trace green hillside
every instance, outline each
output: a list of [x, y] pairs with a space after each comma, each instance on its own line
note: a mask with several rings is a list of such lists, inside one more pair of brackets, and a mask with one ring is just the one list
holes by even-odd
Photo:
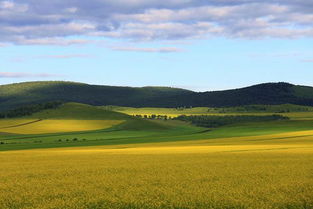
[[100, 109], [100, 108], [84, 104], [76, 103], [66, 103], [55, 109], [50, 109], [39, 112], [34, 114], [30, 116], [28, 116], [29, 118], [50, 119], [74, 119], [95, 120], [99, 120], [103, 119], [110, 120], [129, 120], [132, 118], [131, 117], [125, 114], [106, 110]]
[[93, 131], [109, 129], [109, 128], [115, 131], [129, 131], [136, 130], [153, 131], [168, 130], [167, 126], [151, 121], [147, 121], [122, 113], [105, 110], [99, 107], [77, 103], [65, 103], [55, 108], [43, 110], [35, 113], [34, 114], [21, 117], [7, 118], [0, 119], [0, 136], [7, 138], [13, 135], [28, 135], [49, 134], [71, 132], [78, 132]]
[[66, 120], [66, 119], [71, 120], [122, 120], [125, 122], [115, 128], [122, 130], [158, 130], [167, 129], [167, 127], [151, 121], [146, 121], [130, 116], [126, 114], [107, 110], [104, 110], [103, 108], [77, 103], [67, 103], [55, 109], [50, 109], [39, 112], [24, 118], [41, 119], [49, 119], [49, 120], [53, 119]]
[[220, 91], [200, 93], [193, 101], [200, 106], [234, 106], [256, 104], [274, 105], [283, 104], [292, 104], [313, 106], [313, 87], [301, 86], [280, 82], [282, 83], [268, 83], [256, 85], [249, 87], [238, 89], [224, 91]]
[[0, 86], [0, 110], [6, 110], [29, 104], [35, 104], [53, 101], [72, 102], [83, 103], [93, 105], [110, 105], [133, 106], [143, 106], [157, 104], [155, 105], [162, 104], [162, 100], [168, 103], [172, 103], [177, 95], [191, 94], [191, 91], [176, 88], [158, 87], [147, 87], [139, 88], [90, 85], [81, 83], [67, 82], [51, 81], [49, 82], [31, 82], [3, 85]]
[[164, 140], [171, 140], [171, 136], [182, 136], [203, 131], [206, 129], [199, 127], [195, 127], [188, 124], [174, 121], [162, 121], [146, 120], [130, 116], [126, 114], [103, 109], [104, 108], [77, 103], [65, 103], [56, 108], [41, 111], [28, 116], [12, 118], [0, 119], [0, 150], [41, 148], [48, 147], [89, 146], [87, 145], [117, 144], [147, 142], [154, 141], [160, 137]]
[[105, 105], [109, 105], [133, 107], [222, 107], [228, 107], [248, 105], [270, 105], [289, 104], [313, 106], [313, 87], [301, 86], [284, 83], [267, 83], [239, 89], [221, 91], [205, 92], [193, 92], [188, 90], [164, 87], [148, 87], [138, 88], [91, 85], [81, 83], [52, 81], [50, 82], [30, 82], [6, 85], [0, 85], [0, 111], [4, 111], [25, 105], [43, 103], [56, 101], [65, 102], [74, 102], [100, 106]]

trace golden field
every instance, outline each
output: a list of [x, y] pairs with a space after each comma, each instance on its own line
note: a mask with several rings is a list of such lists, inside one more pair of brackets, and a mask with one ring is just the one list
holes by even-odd
[[37, 120], [17, 119], [15, 120], [11, 119], [6, 120], [0, 120], [0, 132], [10, 133], [15, 134], [35, 134], [58, 133], [71, 132], [84, 131], [88, 131], [95, 130], [106, 129], [124, 122], [123, 120], [62, 120], [58, 119], [44, 120]]
[[18, 126], [29, 123], [38, 121], [38, 119], [1, 119], [0, 122], [0, 129], [1, 129], [14, 126]]
[[133, 208], [258, 208], [266, 209], [275, 208], [313, 208], [313, 144], [312, 131], [252, 137], [235, 137], [226, 139], [161, 143], [69, 148], [61, 148], [0, 152], [0, 208], [8, 209], [31, 208], [41, 209], [64, 208], [68, 209]]
[[181, 115], [205, 115], [216, 116], [239, 115], [252, 115], [259, 116], [273, 114], [279, 114], [288, 117], [293, 120], [312, 120], [313, 118], [313, 111], [299, 112], [282, 112], [278, 113], [274, 111], [270, 112], [236, 112], [235, 109], [233, 111], [222, 113], [224, 112], [216, 112], [208, 111], [208, 109], [214, 110], [215, 108], [198, 107], [182, 109], [170, 108], [141, 108], [121, 107], [115, 107], [114, 110], [123, 113], [130, 115], [139, 115], [144, 116], [144, 115], [148, 116], [155, 115], [165, 115], [169, 117], [177, 117]]

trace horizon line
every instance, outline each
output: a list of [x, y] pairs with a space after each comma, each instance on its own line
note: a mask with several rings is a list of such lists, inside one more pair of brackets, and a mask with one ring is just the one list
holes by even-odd
[[209, 90], [199, 91], [193, 90], [189, 88], [186, 88], [178, 86], [164, 86], [158, 85], [152, 86], [154, 85], [141, 86], [121, 85], [111, 85], [91, 83], [75, 81], [67, 80], [36, 80], [32, 81], [25, 81], [8, 83], [4, 84], [0, 84], [0, 86], [11, 85], [15, 85], [25, 83], [36, 83], [53, 82], [81, 84], [95, 86], [105, 86], [112, 87], [131, 88], [168, 88], [186, 90], [194, 92], [202, 93], [203, 92], [212, 92], [223, 91], [241, 89], [260, 85], [269, 84], [283, 84], [281, 83], [297, 86], [302, 86], [311, 87], [313, 86], [307, 85], [295, 84], [290, 82], [282, 81], [273, 82], [273, 81], [258, 83], [239, 87], [223, 89], [215, 90]]

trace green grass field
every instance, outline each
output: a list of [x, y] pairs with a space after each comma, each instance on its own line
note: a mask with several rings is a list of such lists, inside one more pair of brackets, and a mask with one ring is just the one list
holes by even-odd
[[239, 107], [217, 108], [200, 107], [190, 108], [139, 108], [127, 107], [111, 106], [107, 106], [101, 107], [105, 110], [112, 110], [118, 112], [124, 113], [130, 115], [139, 115], [143, 116], [145, 115], [149, 116], [154, 115], [165, 115], [171, 117], [176, 117], [182, 115], [215, 115], [219, 116], [232, 115], [259, 115], [278, 114], [289, 117], [293, 120], [313, 120], [313, 108], [311, 107], [302, 106], [289, 104], [283, 105], [254, 105]]
[[[135, 208], [239, 208], [259, 208], [270, 209], [275, 208], [304, 209], [313, 208], [313, 114], [310, 110], [281, 113], [289, 116], [291, 120], [234, 124], [212, 129], [193, 126], [185, 122], [172, 120], [147, 120], [135, 118], [128, 115], [142, 114], [179, 115], [176, 111], [182, 111], [186, 114], [209, 114], [206, 108], [195, 108], [186, 110], [146, 108], [140, 109], [118, 107], [118, 112], [112, 112], [106, 108], [70, 103], [55, 109], [47, 110], [22, 118], [0, 120], [0, 204], [0, 208], [9, 209], [39, 209], [66, 208], [70, 209]], [[277, 107], [268, 107], [266, 111], [250, 112], [236, 112], [210, 113], [219, 115], [248, 114], [266, 114], [277, 113]]]

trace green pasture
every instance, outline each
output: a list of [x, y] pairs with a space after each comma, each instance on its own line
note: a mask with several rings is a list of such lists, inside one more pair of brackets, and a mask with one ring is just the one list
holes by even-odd
[[[109, 128], [96, 130], [68, 132], [64, 133], [59, 132], [46, 134], [19, 134], [5, 133], [6, 129], [0, 129], [0, 150], [10, 150], [23, 149], [42, 148], [88, 146], [137, 144], [188, 141], [193, 141], [207, 139], [216, 140], [229, 137], [256, 136], [301, 131], [311, 130], [313, 126], [313, 120], [310, 120], [311, 115], [313, 118], [313, 112], [295, 112], [281, 113], [288, 116], [292, 120], [283, 121], [255, 122], [229, 125], [217, 128], [206, 128], [193, 126], [184, 122], [172, 120], [152, 120], [135, 118], [129, 115], [119, 112], [114, 112], [107, 108], [97, 107], [75, 103], [68, 103], [56, 109], [45, 110], [26, 117], [15, 119], [5, 119], [0, 121], [0, 126], [10, 125], [14, 125], [14, 121], [21, 121], [26, 123], [30, 121], [38, 120], [49, 121], [50, 125], [60, 126], [69, 124], [63, 122], [72, 120], [85, 122], [89, 120], [106, 120], [106, 123], [117, 121], [123, 121], [121, 124], [115, 125]], [[179, 110], [170, 108], [135, 108], [138, 112], [136, 114], [142, 113], [146, 114], [148, 110], [153, 114], [176, 114], [176, 112], [199, 114], [204, 114], [205, 108], [195, 108], [183, 110]], [[272, 114], [267, 112], [249, 113], [220, 113], [216, 115], [235, 114], [248, 114], [265, 115]], [[113, 108], [115, 111], [123, 109], [134, 111], [134, 108], [127, 108], [118, 107], [118, 109]], [[27, 125], [13, 128], [23, 130], [27, 129]]]

